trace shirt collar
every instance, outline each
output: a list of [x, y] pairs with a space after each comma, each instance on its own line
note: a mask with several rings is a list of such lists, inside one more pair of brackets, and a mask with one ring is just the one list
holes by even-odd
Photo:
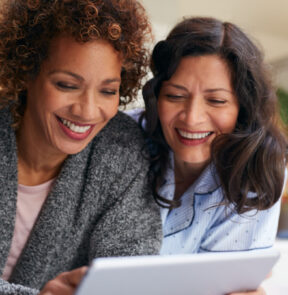
[[214, 192], [220, 186], [220, 182], [218, 174], [217, 174], [215, 165], [211, 162], [204, 170], [195, 182], [194, 184], [195, 188], [195, 190], [194, 190], [196, 194], [208, 194]]
[[[161, 214], [162, 222], [164, 226], [163, 231], [164, 236], [168, 236], [189, 227], [194, 217], [194, 195], [197, 194], [202, 195], [206, 194], [210, 194], [216, 190], [219, 186], [219, 181], [216, 173], [216, 169], [214, 165], [210, 163], [204, 170], [197, 180], [188, 189], [181, 198], [182, 205], [178, 208], [173, 209], [170, 213], [168, 218], [169, 209], [163, 208], [161, 210]], [[173, 152], [170, 152], [169, 157], [169, 161], [163, 184], [159, 190], [159, 194], [167, 199], [172, 200], [174, 196], [175, 189], [174, 166], [174, 156]]]
[[[211, 162], [204, 170], [198, 178], [193, 185], [195, 194], [206, 194], [211, 193], [217, 189], [220, 185], [220, 181], [217, 173], [215, 165]], [[163, 186], [165, 186], [169, 185], [171, 190], [172, 186], [173, 186], [173, 192], [172, 197], [170, 193], [168, 200], [172, 200], [174, 196], [175, 186], [174, 162], [174, 154], [171, 150], [169, 153], [168, 166], [164, 179]]]

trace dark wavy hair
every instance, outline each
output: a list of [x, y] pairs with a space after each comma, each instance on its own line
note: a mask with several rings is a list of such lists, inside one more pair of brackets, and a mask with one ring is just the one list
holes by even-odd
[[[154, 77], [146, 83], [143, 89], [143, 94], [146, 110], [143, 115], [147, 121], [147, 130], [148, 136], [154, 145], [154, 156], [152, 160], [152, 168], [156, 175], [153, 183], [155, 199], [171, 208], [179, 206], [179, 201], [170, 202], [156, 193], [163, 179], [164, 173], [167, 168], [169, 148], [165, 140], [157, 113], [157, 98], [163, 81], [169, 80], [177, 68], [181, 59], [187, 56], [217, 55], [228, 64], [232, 75], [232, 83], [240, 108], [235, 130], [230, 134], [220, 135], [212, 142], [211, 160], [215, 165], [225, 197], [225, 204], [234, 204], [236, 211], [240, 214], [253, 209], [261, 210], [269, 208], [280, 198], [283, 185], [287, 151], [287, 140], [278, 123], [277, 98], [268, 76], [261, 52], [245, 34], [236, 25], [211, 18], [196, 17], [185, 19], [174, 27], [165, 41], [157, 43], [152, 53], [151, 67]], [[256, 197], [248, 196], [248, 192], [256, 193]]]
[[120, 89], [120, 104], [125, 105], [134, 98], [141, 87], [141, 79], [145, 76], [149, 63], [149, 51], [146, 43], [151, 37], [151, 28], [145, 11], [142, 5], [136, 0], [14, 0], [1, 0], [0, 11], [0, 107], [10, 106], [15, 120], [15, 128], [20, 122], [26, 98], [26, 85], [27, 78], [36, 76], [39, 72], [43, 60], [47, 58], [48, 50], [51, 40], [59, 35], [68, 35], [74, 37], [76, 41], [83, 42], [100, 39], [108, 41], [115, 49], [121, 53], [123, 60], [123, 67], [121, 75], [122, 82]]

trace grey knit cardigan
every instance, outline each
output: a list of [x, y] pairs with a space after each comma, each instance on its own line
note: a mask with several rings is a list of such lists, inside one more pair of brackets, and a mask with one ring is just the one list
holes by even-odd
[[17, 157], [15, 135], [11, 125], [10, 113], [3, 109], [0, 113], [0, 288], [0, 294], [37, 294], [44, 284], [62, 272], [86, 265], [95, 257], [152, 254], [157, 254], [161, 245], [162, 234], [159, 210], [152, 197], [147, 181], [148, 162], [143, 157], [143, 136], [136, 123], [124, 114], [118, 113], [84, 150], [67, 158], [57, 179], [43, 206], [29, 238], [8, 282], [4, 281], [1, 277], [11, 245], [15, 220], [17, 192]]

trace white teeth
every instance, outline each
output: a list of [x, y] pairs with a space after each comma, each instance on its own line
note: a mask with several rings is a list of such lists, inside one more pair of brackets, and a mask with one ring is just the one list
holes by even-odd
[[76, 133], [84, 133], [90, 129], [91, 128], [90, 124], [89, 126], [80, 126], [76, 125], [73, 123], [65, 119], [61, 119], [62, 123], [71, 130]]
[[190, 139], [202, 139], [206, 137], [210, 134], [210, 132], [200, 133], [194, 133], [188, 132], [178, 129], [177, 129], [180, 135], [185, 138]]

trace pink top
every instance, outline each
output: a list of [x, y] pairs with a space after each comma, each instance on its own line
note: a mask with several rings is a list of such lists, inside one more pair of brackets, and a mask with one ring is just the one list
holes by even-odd
[[17, 261], [28, 239], [30, 233], [37, 218], [37, 217], [46, 198], [47, 197], [53, 183], [54, 179], [52, 179], [42, 184], [35, 186], [27, 186], [19, 184], [18, 185], [17, 205], [16, 218], [14, 232], [11, 246], [10, 250], [3, 273], [2, 277], [4, 280], [8, 280]]

